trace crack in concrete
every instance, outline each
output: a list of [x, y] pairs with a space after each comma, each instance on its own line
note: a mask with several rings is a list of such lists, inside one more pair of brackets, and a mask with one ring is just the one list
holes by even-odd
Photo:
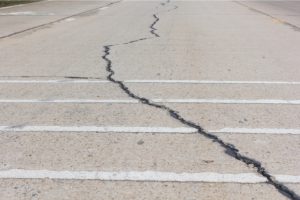
[[[254, 159], [241, 154], [237, 148], [233, 144], [227, 143], [215, 135], [210, 133], [203, 128], [199, 125], [194, 122], [188, 120], [181, 116], [179, 112], [167, 106], [157, 103], [151, 102], [151, 100], [145, 97], [139, 96], [131, 91], [126, 85], [123, 81], [118, 80], [114, 78], [115, 72], [112, 68], [112, 60], [108, 58], [113, 47], [121, 45], [126, 45], [137, 42], [141, 41], [161, 37], [154, 31], [158, 30], [154, 27], [159, 20], [158, 14], [153, 14], [154, 22], [149, 26], [150, 32], [154, 37], [146, 37], [138, 39], [123, 43], [107, 45], [103, 46], [104, 50], [104, 54], [102, 58], [106, 63], [106, 71], [108, 72], [107, 79], [111, 82], [118, 85], [120, 89], [124, 91], [128, 96], [139, 101], [140, 103], [163, 110], [167, 112], [172, 118], [178, 121], [182, 124], [192, 128], [195, 128], [199, 134], [217, 143], [224, 148], [226, 154], [244, 163], [249, 166], [251, 166], [256, 169], [257, 173], [261, 175], [267, 179], [269, 184], [273, 185], [279, 192], [290, 199], [295, 200], [300, 200], [300, 196], [283, 184], [279, 182], [264, 168], [260, 162]], [[175, 9], [179, 8], [176, 5], [174, 8]], [[166, 2], [169, 3], [169, 0]]]
[[154, 27], [159, 20], [159, 19], [156, 14], [153, 14], [153, 16], [155, 19], [155, 20], [150, 26], [151, 31], [149, 32], [152, 34], [156, 37], [161, 37], [154, 31], [158, 30]]

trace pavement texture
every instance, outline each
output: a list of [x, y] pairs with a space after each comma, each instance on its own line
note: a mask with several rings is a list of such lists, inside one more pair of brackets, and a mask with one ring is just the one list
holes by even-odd
[[43, 1], [0, 9], [0, 200], [71, 199], [129, 199], [194, 200], [198, 199], [251, 200], [257, 199], [262, 200], [300, 199], [300, 44], [300, 1], [292, 1], [156, 1], [79, 1]]

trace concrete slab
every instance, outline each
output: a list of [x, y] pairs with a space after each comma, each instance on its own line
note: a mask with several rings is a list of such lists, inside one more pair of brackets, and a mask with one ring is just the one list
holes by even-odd
[[202, 199], [209, 200], [213, 199], [236, 200], [244, 199], [246, 200], [259, 199], [266, 200], [270, 199], [283, 200], [287, 199], [270, 186], [265, 184], [216, 184], [212, 183], [208, 184], [202, 183], [197, 184], [191, 183], [153, 183], [127, 182], [112, 182], [90, 181], [58, 181], [44, 179], [46, 180], [1, 180], [0, 186], [1, 196], [6, 199], [16, 200], [22, 198], [28, 199], [37, 198], [41, 198], [46, 200], [55, 199], [87, 199], [85, 200], [98, 198], [105, 199], [125, 199], [143, 199], [147, 200], [156, 199], [162, 200], [191, 199]]
[[[293, 100], [300, 100], [300, 85], [256, 84], [188, 84], [176, 83], [172, 84], [156, 83], [126, 83], [127, 86], [138, 95], [153, 99], [236, 99], [242, 99], [246, 100], [259, 99], [270, 99]], [[117, 86], [110, 83], [97, 83], [89, 82], [78, 83], [74, 82], [58, 83], [48, 83], [38, 82], [39, 79], [35, 79], [36, 83], [0, 83], [0, 99], [129, 99], [127, 95], [122, 92]]]
[[42, 2], [20, 5], [22, 6], [3, 8], [0, 11], [0, 26], [3, 27], [0, 32], [0, 38], [17, 32], [37, 26], [55, 21], [65, 17], [70, 16], [99, 7], [103, 6], [109, 3], [109, 1], [78, 1], [74, 2], [60, 1], [42, 1]]
[[3, 150], [0, 156], [2, 161], [1, 169], [37, 169], [60, 170], [112, 171], [116, 170], [131, 171], [144, 171], [151, 170], [177, 172], [208, 172], [233, 173], [254, 172], [252, 168], [247, 166], [225, 154], [223, 149], [211, 141], [195, 135], [185, 136], [187, 135], [159, 134], [127, 134], [91, 133], [87, 134], [83, 133], [28, 133], [24, 134], [20, 133], [1, 133], [0, 136]]
[[251, 2], [242, 2], [244, 5], [249, 7], [248, 9], [252, 10], [255, 13], [260, 14], [256, 11], [260, 11], [266, 14], [274, 17], [279, 19], [280, 20], [288, 22], [293, 24], [297, 26], [300, 26], [299, 20], [300, 18], [299, 14], [300, 2], [298, 1], [287, 1], [283, 2], [279, 1], [256, 1], [258, 2], [253, 1]]
[[[138, 4], [128, 2], [126, 3], [118, 4], [93, 15], [76, 17], [76, 20], [71, 22], [63, 22], [55, 24], [55, 28], [43, 28], [36, 31], [29, 31], [23, 34], [18, 35], [12, 38], [1, 39], [0, 56], [1, 65], [0, 70], [0, 77], [16, 77], [20, 76], [39, 77], [63, 77], [68, 76], [106, 78], [105, 64], [101, 58], [103, 49], [102, 45], [106, 43], [109, 39], [114, 38], [112, 42], [117, 43], [126, 40], [135, 39], [139, 34], [145, 28], [145, 24], [152, 22], [153, 18], [151, 14], [158, 2], [150, 2], [143, 4]], [[137, 28], [133, 30], [127, 25], [134, 23]], [[146, 11], [142, 9], [146, 4]], [[86, 27], [83, 29], [78, 29], [78, 27]], [[17, 53], [18, 59], [14, 58]], [[28, 57], [29, 54], [36, 56]], [[142, 17], [136, 18], [137, 15]], [[85, 37], [84, 41], [80, 40]], [[123, 24], [123, 26], [118, 25]]]
[[40, 125], [61, 126], [122, 126], [153, 127], [183, 127], [182, 125], [167, 116], [164, 112], [144, 105], [136, 104], [58, 104], [11, 104], [1, 104], [0, 107], [1, 113], [3, 113], [0, 117], [1, 125], [31, 125], [36, 126]]
[[[1, 142], [1, 169], [38, 169], [57, 170], [114, 171], [118, 170], [129, 171], [141, 171], [150, 170], [182, 173], [185, 172], [203, 172], [236, 173], [255, 172], [251, 167], [247, 167], [240, 162], [225, 154], [223, 149], [213, 142], [197, 134], [184, 135], [180, 134], [140, 134], [122, 133], [118, 134], [104, 133], [76, 133], [72, 132], [64, 133], [44, 133], [40, 132], [34, 133], [17, 133], [3, 132], [0, 134]], [[240, 149], [240, 152], [259, 161], [273, 174], [293, 175], [298, 176], [297, 170], [300, 164], [299, 158], [290, 152], [296, 152], [299, 148], [300, 136], [281, 135], [277, 136], [271, 135], [239, 134], [217, 134], [225, 141], [234, 144]]]
[[[101, 11], [91, 13], [87, 15], [1, 40], [0, 55], [0, 77], [5, 78], [59, 78], [64, 79], [70, 76], [105, 79], [107, 74], [105, 68], [107, 63], [103, 59], [103, 45], [124, 43], [139, 38], [152, 36], [149, 32], [154, 19], [153, 14], [158, 12], [159, 20], [155, 27], [161, 37], [129, 45], [113, 47], [110, 57], [117, 77], [123, 80], [136, 79], [173, 79], [267, 81], [299, 81], [299, 33], [274, 19], [261, 15], [232, 2], [172, 2], [164, 7], [158, 2], [139, 3], [135, 2], [124, 2]], [[1, 105], [1, 132], [0, 137], [3, 142], [1, 156], [5, 162], [1, 163], [2, 169], [22, 168], [39, 170], [44, 168], [72, 170], [116, 169], [121, 170], [125, 169], [190, 171], [249, 172], [254, 172], [242, 163], [232, 159], [213, 143], [196, 135], [186, 134], [143, 134], [121, 133], [117, 134], [84, 132], [13, 132], [15, 128], [20, 130], [27, 125], [68, 126], [110, 126], [183, 127], [168, 117], [166, 113], [140, 104], [50, 104], [17, 104], [7, 103]], [[51, 199], [55, 198], [72, 199], [111, 198], [168, 199], [188, 198], [197, 199], [283, 199], [286, 198], [268, 184], [226, 184], [188, 183], [180, 184], [172, 183], [165, 187], [165, 183], [131, 182], [119, 182], [48, 180], [13, 180], [1, 179], [1, 194], [5, 199], [34, 198]], [[248, 128], [299, 129], [299, 106], [283, 105], [251, 105], [167, 104], [181, 112], [186, 119], [190, 119], [202, 125], [207, 129], [238, 128]], [[246, 154], [262, 160], [271, 172], [295, 175], [299, 166], [299, 161], [294, 155], [299, 149], [298, 135], [248, 134], [217, 133], [224, 139], [234, 143]], [[136, 91], [147, 94], [147, 90], [152, 91], [151, 95], [161, 95], [157, 90], [162, 90], [163, 95], [173, 95], [171, 91], [178, 90], [174, 95], [191, 95], [204, 91], [207, 96], [260, 98], [265, 97], [280, 97], [285, 98], [298, 97], [297, 88], [293, 87], [223, 87], [182, 88], [162, 87], [157, 89], [145, 88], [135, 88]], [[71, 87], [67, 88], [31, 87], [35, 92], [24, 86], [24, 91], [15, 98], [40, 95], [46, 98], [52, 98], [57, 95], [65, 98], [85, 88]], [[99, 90], [105, 98], [120, 94], [119, 90], [107, 87]], [[18, 89], [9, 85], [3, 94], [4, 98], [12, 96]], [[86, 88], [87, 92], [97, 94], [96, 88]], [[64, 10], [57, 6], [57, 14], [64, 15]], [[51, 9], [44, 8], [40, 15], [46, 15]], [[298, 191], [298, 184], [291, 184], [291, 188]], [[5, 131], [5, 125], [17, 125]], [[49, 90], [49, 95], [38, 90]], [[77, 97], [82, 97], [85, 93], [79, 92]], [[194, 93], [184, 93], [188, 89]], [[179, 7], [172, 11], [175, 5]], [[104, 184], [110, 184], [107, 188]]]
[[273, 174], [280, 173], [284, 174], [297, 175], [300, 165], [300, 161], [296, 153], [300, 147], [300, 139], [299, 135], [295, 136], [291, 135], [266, 135], [244, 134], [217, 134], [225, 141], [236, 145], [240, 152], [250, 157], [254, 157], [258, 160]]
[[187, 104], [183, 105], [179, 104], [167, 104], [171, 107], [180, 112], [182, 116], [186, 118], [199, 124], [205, 128], [209, 130], [221, 129], [226, 127], [253, 128], [295, 128], [299, 128], [298, 118], [300, 118], [299, 113], [299, 107], [294, 105], [293, 106], [287, 105], [237, 105], [229, 104], [225, 105], [209, 104]]
[[[121, 79], [167, 79], [192, 79], [205, 80], [209, 79], [220, 80], [284, 80], [291, 81], [300, 79], [295, 75], [300, 73], [298, 71], [299, 60], [297, 56], [298, 52], [299, 41], [298, 32], [272, 22], [270, 19], [260, 15], [255, 15], [246, 8], [243, 14], [238, 14], [226, 15], [226, 17], [221, 17], [204, 10], [221, 9], [225, 2], [209, 4], [198, 2], [190, 2], [181, 4], [185, 6], [169, 13], [162, 15], [162, 19], [158, 26], [162, 38], [168, 36], [168, 40], [162, 39], [158, 39], [145, 41], [126, 46], [121, 46], [112, 50], [112, 55], [115, 65], [115, 69], [119, 72], [117, 76]], [[203, 10], [200, 15], [195, 13], [184, 15], [179, 14], [180, 10], [191, 9], [196, 9]], [[123, 66], [131, 66], [130, 72]], [[226, 2], [230, 6], [233, 2]], [[288, 52], [284, 49], [289, 49]]]
[[[182, 127], [182, 124], [172, 118], [164, 111], [149, 107], [145, 105], [137, 104], [97, 104], [55, 103], [19, 103], [15, 104], [3, 103], [0, 106], [3, 115], [0, 116], [1, 122], [3, 126], [16, 125], [27, 125], [32, 126], [36, 125], [81, 126], [143, 126]], [[215, 130], [225, 128], [282, 128], [299, 129], [299, 114], [297, 105], [257, 105], [211, 104], [169, 104], [170, 107], [178, 111], [186, 118], [200, 124], [208, 130]]]

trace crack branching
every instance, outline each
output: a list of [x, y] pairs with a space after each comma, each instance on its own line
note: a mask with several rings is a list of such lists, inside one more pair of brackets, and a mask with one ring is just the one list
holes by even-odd
[[161, 37], [154, 31], [158, 30], [154, 27], [155, 25], [159, 20], [159, 19], [156, 14], [153, 14], [153, 16], [155, 19], [155, 20], [150, 26], [150, 30], [151, 28], [150, 33], [152, 34], [156, 37]]
[[[154, 22], [149, 26], [150, 32], [154, 37], [146, 37], [142, 38], [119, 44], [107, 45], [103, 46], [104, 50], [103, 60], [105, 60], [106, 64], [106, 71], [108, 72], [107, 79], [111, 82], [118, 85], [128, 96], [132, 98], [137, 100], [143, 104], [163, 110], [167, 112], [172, 118], [176, 120], [182, 124], [196, 129], [199, 134], [213, 141], [219, 145], [224, 148], [226, 154], [244, 163], [249, 166], [251, 166], [261, 175], [267, 179], [269, 184], [273, 185], [278, 191], [290, 199], [295, 200], [300, 200], [299, 196], [285, 185], [279, 182], [265, 169], [260, 162], [254, 159], [241, 154], [237, 148], [233, 144], [227, 143], [214, 134], [210, 133], [203, 128], [199, 125], [194, 122], [188, 120], [181, 116], [179, 112], [165, 105], [153, 102], [145, 97], [139, 96], [131, 91], [126, 85], [123, 81], [118, 80], [114, 78], [115, 72], [112, 68], [112, 61], [109, 57], [111, 51], [114, 46], [125, 45], [141, 41], [156, 38], [161, 36], [154, 31], [158, 30], [154, 27], [159, 20], [158, 14], [153, 14]], [[177, 5], [173, 8], [176, 9]]]

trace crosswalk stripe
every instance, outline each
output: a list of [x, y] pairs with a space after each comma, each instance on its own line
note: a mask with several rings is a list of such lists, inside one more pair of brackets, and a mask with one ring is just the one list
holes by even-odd
[[[122, 82], [129, 83], [147, 83], [168, 84], [253, 84], [284, 85], [300, 85], [300, 82], [296, 81], [232, 81], [210, 80], [125, 80]], [[88, 79], [56, 79], [46, 80], [18, 79], [1, 79], [0, 83], [80, 83], [110, 83], [110, 82], [106, 80]]]
[[[9, 169], [11, 170], [0, 170], [0, 178], [5, 179], [41, 179], [45, 178], [54, 179], [85, 180], [93, 180], [116, 181], [146, 181], [167, 182], [165, 181], [174, 182], [206, 182], [229, 183], [259, 183], [268, 182], [265, 178], [253, 173], [225, 174], [217, 173], [213, 172], [191, 173], [176, 173], [172, 172], [150, 171], [61, 171], [39, 170]], [[274, 177], [279, 181], [285, 183], [300, 183], [300, 176], [284, 175], [275, 175]]]
[[[252, 100], [246, 99], [151, 99], [152, 102], [159, 103], [176, 103], [180, 104], [184, 103], [201, 104], [275, 104], [279, 105], [283, 104], [288, 105], [300, 105], [300, 100], [291, 100], [269, 99], [250, 99]], [[140, 102], [138, 100], [126, 99], [0, 99], [0, 103], [90, 103], [88, 104], [95, 103], [108, 103], [135, 104]]]
[[[187, 134], [196, 133], [197, 131], [196, 129], [187, 127], [133, 127], [119, 126], [121, 127], [113, 126], [37, 126], [18, 125], [14, 126], [0, 126], [0, 132], [88, 132], [109, 133], [107, 132], [116, 133], [174, 133]], [[208, 132], [215, 133], [226, 133], [230, 134], [231, 133], [236, 134], [234, 133], [251, 134], [292, 134], [296, 135], [300, 134], [300, 129], [271, 128], [232, 128], [226, 127], [228, 128], [224, 128], [216, 130], [208, 130]]]

